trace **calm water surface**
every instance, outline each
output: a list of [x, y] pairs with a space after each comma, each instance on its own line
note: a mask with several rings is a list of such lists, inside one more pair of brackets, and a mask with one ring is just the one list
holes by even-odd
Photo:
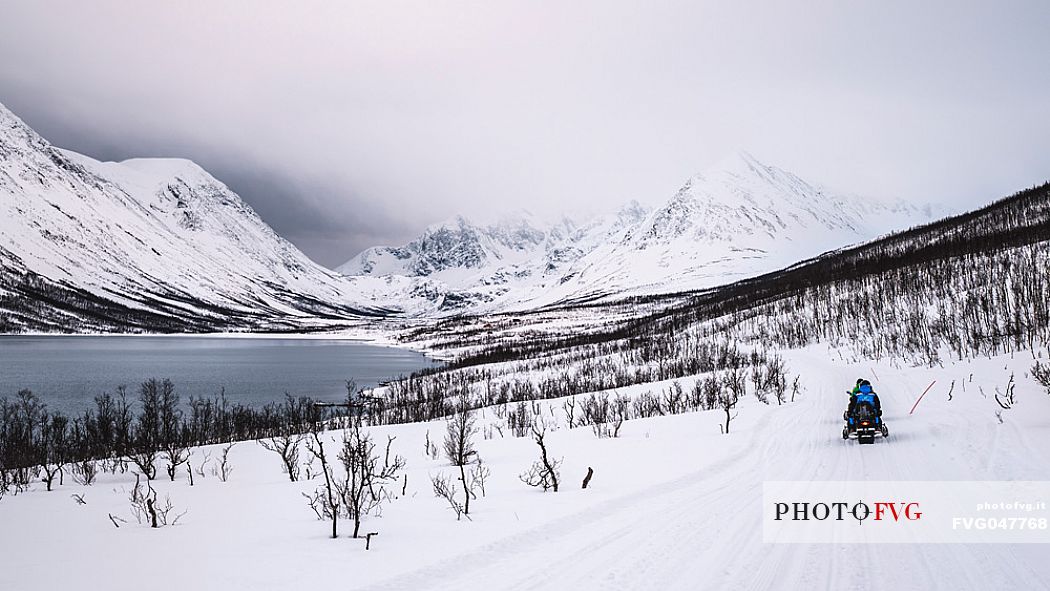
[[184, 403], [191, 395], [214, 397], [224, 386], [228, 400], [258, 406], [283, 397], [285, 392], [298, 396], [310, 396], [320, 400], [337, 401], [345, 397], [345, 380], [354, 379], [359, 386], [371, 386], [381, 381], [433, 365], [433, 361], [416, 352], [343, 340], [243, 338], [107, 336], [103, 337], [71, 336], [0, 336], [0, 397], [12, 398], [20, 389], [28, 388], [40, 395], [50, 408], [68, 413], [78, 413], [93, 405], [93, 397], [103, 392], [115, 392], [117, 386], [128, 385], [129, 398], [136, 399], [138, 384], [152, 377], [172, 379]]

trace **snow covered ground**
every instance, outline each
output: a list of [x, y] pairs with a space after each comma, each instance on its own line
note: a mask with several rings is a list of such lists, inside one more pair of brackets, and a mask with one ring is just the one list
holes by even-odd
[[[562, 425], [547, 438], [552, 455], [564, 458], [562, 491], [543, 493], [522, 484], [517, 477], [537, 458], [538, 447], [528, 438], [477, 437], [477, 449], [492, 473], [485, 496], [472, 504], [471, 519], [461, 521], [432, 493], [428, 476], [454, 468], [423, 453], [425, 436], [440, 442], [446, 428], [443, 422], [373, 428], [377, 441], [396, 435], [394, 450], [407, 458], [407, 493], [385, 505], [381, 516], [366, 518], [362, 530], [380, 532], [366, 552], [363, 539], [328, 539], [329, 526], [315, 518], [300, 493], [314, 490], [319, 481], [291, 483], [281, 471], [278, 457], [252, 442], [238, 443], [229, 456], [235, 469], [227, 483], [208, 473], [191, 487], [184, 474], [171, 484], [162, 473], [155, 488], [187, 513], [176, 526], [154, 530], [131, 519], [127, 498], [133, 477], [104, 475], [90, 488], [67, 482], [48, 493], [39, 483], [29, 492], [0, 500], [1, 589], [25, 591], [62, 588], [153, 589], [754, 589], [1046, 589], [1050, 574], [1045, 545], [912, 545], [763, 544], [761, 521], [762, 484], [772, 480], [1050, 480], [1050, 396], [1024, 374], [1033, 360], [1008, 356], [930, 368], [841, 360], [837, 351], [818, 347], [785, 353], [791, 375], [801, 374], [804, 391], [796, 402], [779, 407], [745, 399], [727, 437], [718, 431], [724, 415], [715, 411], [628, 421], [617, 439], [597, 439], [588, 427], [565, 428], [559, 401], [546, 402]], [[890, 438], [867, 447], [839, 438], [845, 392], [859, 375], [871, 378], [882, 398]], [[1014, 372], [1018, 405], [996, 419], [995, 387], [1003, 389]], [[478, 413], [482, 426], [499, 422], [491, 408]], [[669, 383], [639, 385], [623, 392], [658, 391]], [[915, 399], [933, 380], [937, 382], [910, 416]], [[590, 488], [579, 488], [587, 467], [595, 468]], [[194, 451], [195, 466], [206, 451], [217, 457], [217, 447]], [[130, 521], [116, 529], [108, 517], [110, 513]], [[83, 493], [84, 506], [70, 497]]]

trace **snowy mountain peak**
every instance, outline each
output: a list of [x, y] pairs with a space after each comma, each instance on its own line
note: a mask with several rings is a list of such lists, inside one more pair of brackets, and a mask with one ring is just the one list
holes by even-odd
[[663, 205], [651, 210], [633, 200], [609, 215], [593, 217], [581, 223], [566, 219], [556, 224], [542, 224], [530, 216], [508, 218], [485, 227], [461, 221], [429, 228], [422, 236], [402, 247], [369, 249], [337, 270], [350, 275], [425, 276], [439, 283], [437, 289], [446, 295], [443, 307], [522, 308], [568, 301], [703, 288], [786, 266], [808, 257], [927, 219], [914, 206], [885, 206], [876, 201], [832, 194], [782, 169], [763, 163], [749, 153], [741, 150], [691, 178]]
[[379, 308], [389, 308], [387, 298], [376, 298], [372, 287], [321, 268], [272, 230], [242, 199], [196, 164], [183, 159], [135, 159], [122, 162], [104, 162], [53, 147], [0, 104], [0, 254], [0, 281], [44, 281], [96, 295], [115, 305], [148, 312], [178, 323], [188, 318], [196, 325], [242, 326], [258, 322], [321, 322], [352, 318]]
[[530, 213], [521, 212], [500, 218], [488, 225], [480, 225], [460, 215], [443, 222], [428, 226], [421, 236], [400, 247], [375, 247], [367, 249], [337, 268], [338, 272], [348, 275], [399, 275], [424, 277], [439, 273], [456, 273], [461, 274], [495, 265], [511, 264], [532, 253], [544, 244], [551, 229], [541, 225]]

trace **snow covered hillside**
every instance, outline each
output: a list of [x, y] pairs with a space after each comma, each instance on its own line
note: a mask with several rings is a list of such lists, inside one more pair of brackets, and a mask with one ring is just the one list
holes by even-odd
[[263, 222], [236, 194], [191, 161], [170, 159], [138, 159], [121, 162], [100, 162], [72, 152], [56, 149], [0, 104], [0, 312], [6, 312], [7, 330], [29, 329], [62, 330], [194, 330], [230, 328], [298, 328], [387, 313], [390, 289], [398, 289], [399, 282], [365, 278], [352, 280], [317, 265]]
[[435, 297], [445, 309], [469, 308], [475, 311], [515, 310], [555, 304], [607, 300], [617, 297], [686, 291], [715, 286], [786, 266], [815, 255], [930, 220], [931, 209], [832, 194], [776, 167], [768, 166], [743, 152], [690, 179], [668, 203], [651, 211], [633, 202], [615, 213], [579, 223], [566, 218], [550, 225], [525, 214], [490, 225], [475, 224], [462, 217], [430, 227], [421, 237], [401, 247], [377, 247], [366, 250], [336, 270], [351, 276], [402, 276], [430, 278]]
[[[392, 382], [361, 403], [358, 429], [319, 421], [307, 399], [252, 412], [198, 404], [185, 415], [160, 411], [161, 420], [127, 420], [121, 436], [120, 409], [103, 403], [75, 429], [30, 404], [0, 404], [0, 525], [0, 551], [19, 568], [0, 570], [0, 587], [31, 591], [76, 585], [92, 570], [120, 555], [120, 574], [105, 581], [111, 589], [137, 589], [145, 579], [162, 588], [267, 589], [341, 587], [363, 589], [932, 589], [1039, 589], [1050, 577], [1044, 544], [853, 543], [843, 535], [827, 543], [764, 543], [764, 487], [768, 482], [1050, 481], [1050, 364], [1050, 186], [1044, 184], [970, 212], [656, 308], [637, 302], [642, 311], [601, 321], [602, 305], [448, 320], [404, 334], [413, 344], [453, 355], [451, 364]], [[859, 376], [873, 381], [890, 435], [866, 446], [840, 438], [847, 391]], [[465, 417], [475, 422], [462, 471], [448, 459], [444, 434]], [[156, 470], [155, 497], [135, 485], [144, 465]], [[143, 498], [160, 507], [169, 525], [153, 529]], [[224, 442], [241, 438], [227, 457], [234, 470], [221, 479]], [[371, 539], [350, 537], [356, 518]], [[185, 568], [167, 568], [165, 558], [174, 554]]]
[[[476, 449], [491, 473], [472, 504], [470, 516], [459, 521], [443, 500], [434, 496], [430, 477], [459, 475], [444, 457], [423, 452], [427, 440], [441, 444], [445, 422], [417, 423], [370, 428], [373, 438], [384, 446], [388, 436], [396, 437], [391, 450], [407, 459], [403, 475], [380, 513], [365, 518], [361, 533], [378, 532], [365, 551], [365, 540], [348, 538], [351, 522], [340, 523], [341, 538], [329, 539], [330, 525], [316, 518], [304, 498], [322, 483], [319, 475], [290, 483], [277, 456], [248, 441], [234, 446], [228, 458], [233, 470], [226, 483], [210, 471], [219, 464], [222, 446], [194, 449], [189, 462], [197, 473], [192, 487], [185, 472], [171, 482], [163, 474], [153, 484], [161, 499], [170, 498], [175, 514], [186, 512], [176, 525], [155, 530], [134, 518], [129, 500], [136, 479], [130, 474], [101, 474], [91, 487], [68, 481], [49, 493], [38, 483], [29, 491], [0, 500], [0, 550], [12, 568], [0, 569], [0, 588], [27, 591], [83, 586], [87, 572], [115, 591], [140, 589], [146, 580], [157, 589], [258, 590], [302, 588], [474, 590], [487, 589], [1042, 589], [1050, 576], [1044, 545], [826, 544], [763, 544], [762, 482], [780, 480], [1046, 480], [1050, 465], [1044, 440], [1050, 436], [1050, 398], [1026, 380], [1017, 387], [1018, 408], [998, 423], [995, 402], [981, 395], [1005, 384], [1011, 371], [1021, 377], [1026, 364], [1008, 356], [929, 369], [900, 368], [891, 363], [830, 362], [836, 353], [817, 347], [789, 355], [788, 364], [804, 376], [804, 392], [794, 404], [766, 406], [749, 397], [741, 405], [730, 436], [719, 434], [720, 410], [626, 421], [617, 438], [597, 438], [587, 425], [569, 429], [560, 400], [542, 406], [555, 428], [545, 442], [561, 464], [562, 488], [556, 493], [530, 488], [518, 480], [540, 451], [529, 437], [514, 437], [495, 408], [480, 413]], [[891, 436], [864, 447], [838, 438], [846, 389], [856, 376], [875, 374]], [[655, 383], [623, 391], [624, 395], [666, 391], [670, 383]], [[913, 415], [907, 413], [921, 391], [937, 380]], [[325, 435], [332, 449], [340, 447], [340, 432]], [[586, 491], [580, 485], [589, 467], [595, 473]], [[120, 572], [105, 574], [117, 556]], [[168, 556], [178, 556], [178, 567], [167, 568]]]

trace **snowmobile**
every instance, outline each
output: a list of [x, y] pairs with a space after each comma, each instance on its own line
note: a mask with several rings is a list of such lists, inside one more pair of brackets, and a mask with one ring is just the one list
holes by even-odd
[[860, 444], [873, 444], [876, 436], [880, 435], [884, 438], [888, 437], [888, 428], [871, 405], [866, 403], [860, 403], [855, 406], [852, 416], [848, 410], [844, 412], [843, 417], [847, 424], [843, 427], [842, 436], [845, 441], [854, 436]]

